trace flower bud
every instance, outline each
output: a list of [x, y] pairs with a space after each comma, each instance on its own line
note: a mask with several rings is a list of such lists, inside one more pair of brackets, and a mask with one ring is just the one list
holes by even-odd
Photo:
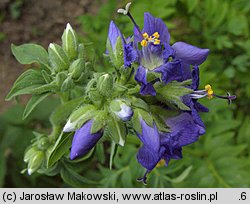
[[35, 156], [38, 150], [37, 147], [36, 148], [35, 146], [30, 148], [25, 152], [24, 159], [25, 164], [26, 163], [32, 158]]
[[109, 74], [105, 74], [101, 76], [100, 76], [97, 82], [97, 88], [101, 95], [105, 96], [109, 96], [112, 92], [113, 86], [113, 77]]
[[109, 28], [108, 37], [106, 46], [108, 55], [110, 56], [111, 61], [114, 65], [115, 67], [120, 68], [125, 63], [124, 60], [124, 45], [125, 43], [122, 35], [120, 31], [113, 21], [111, 21]]
[[77, 37], [75, 32], [72, 28], [70, 24], [68, 23], [64, 32], [62, 36], [62, 46], [65, 51], [67, 54], [70, 60], [75, 59], [77, 58], [78, 50], [77, 52], [78, 46], [78, 42]]
[[40, 151], [37, 151], [35, 155], [29, 160], [28, 167], [28, 174], [30, 175], [39, 169], [43, 161], [44, 157], [44, 152]]
[[70, 65], [69, 72], [70, 72], [73, 79], [78, 79], [81, 75], [83, 72], [85, 68], [85, 60], [82, 58], [76, 60]]
[[65, 81], [64, 81], [62, 85], [61, 90], [63, 92], [67, 91], [73, 88], [74, 86], [74, 82], [72, 78], [71, 77], [70, 75], [69, 77], [67, 77]]
[[59, 71], [67, 70], [69, 67], [69, 60], [66, 54], [62, 48], [62, 47], [54, 43], [50, 43], [48, 50], [49, 55], [49, 59], [52, 67], [53, 67], [56, 72], [61, 72]]
[[119, 99], [115, 99], [117, 100], [113, 100], [110, 104], [110, 107], [111, 111], [117, 115], [122, 121], [129, 121], [133, 115], [133, 111], [130, 106], [129, 106], [123, 101]]
[[38, 139], [40, 140], [38, 140], [37, 145], [38, 149], [43, 151], [47, 149], [50, 145], [50, 142], [48, 137], [46, 136], [44, 136]]

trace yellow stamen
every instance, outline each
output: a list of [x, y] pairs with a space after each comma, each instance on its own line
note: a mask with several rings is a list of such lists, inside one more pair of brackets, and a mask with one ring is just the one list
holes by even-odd
[[207, 94], [208, 99], [212, 99], [213, 97], [213, 93], [214, 93], [212, 89], [211, 85], [207, 84], [205, 87], [205, 91], [206, 89], [208, 96]]
[[159, 34], [160, 33], [156, 32], [153, 34], [153, 38], [154, 36], [157, 40], [160, 36]]
[[207, 84], [205, 87], [206, 92], [207, 91], [212, 89], [211, 85]]
[[153, 39], [151, 35], [148, 39], [148, 41], [152, 41]]
[[157, 164], [156, 166], [157, 168], [162, 167], [165, 165], [165, 160], [163, 159], [161, 159]]
[[145, 31], [145, 33], [142, 34], [144, 35], [142, 35], [144, 39], [148, 39], [148, 35]]
[[141, 46], [145, 47], [146, 45], [147, 47], [147, 41], [146, 40], [142, 40], [141, 42]]
[[154, 43], [155, 45], [159, 45], [160, 44], [160, 40], [156, 39], [155, 39]]

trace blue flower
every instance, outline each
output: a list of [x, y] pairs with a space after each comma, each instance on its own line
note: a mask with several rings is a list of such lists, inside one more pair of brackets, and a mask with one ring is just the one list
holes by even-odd
[[191, 113], [185, 112], [177, 116], [167, 119], [166, 124], [170, 127], [170, 132], [165, 133], [159, 132], [155, 124], [151, 127], [143, 120], [141, 119], [142, 134], [137, 133], [138, 137], [142, 141], [143, 145], [139, 150], [137, 155], [137, 159], [140, 164], [147, 170], [143, 177], [137, 180], [146, 183], [146, 177], [149, 172], [154, 169], [157, 164], [160, 160], [164, 159], [167, 165], [171, 159], [178, 159], [182, 158], [182, 147], [187, 145], [193, 143], [199, 139], [199, 136], [205, 133], [205, 128], [196, 123]]
[[[145, 12], [144, 17], [144, 28], [142, 31], [138, 30], [138, 26], [135, 26], [134, 31], [134, 43], [138, 53], [139, 63], [139, 67], [136, 73], [135, 78], [141, 85], [140, 93], [143, 95], [149, 94], [155, 96], [156, 92], [153, 85], [156, 81], [147, 81], [147, 73], [152, 72], [161, 73], [161, 80], [166, 84], [174, 80], [181, 81], [191, 78], [191, 74], [190, 65], [199, 65], [204, 62], [210, 50], [206, 49], [201, 49], [183, 42], [177, 42], [172, 46], [169, 45], [170, 35], [167, 27], [162, 20], [158, 18], [154, 18], [151, 14]], [[140, 51], [138, 44], [141, 44], [142, 47]]]
[[[137, 56], [136, 52], [133, 48], [133, 43], [126, 40], [124, 38], [118, 27], [117, 27], [113, 21], [111, 21], [109, 27], [108, 35], [108, 39], [110, 43], [112, 50], [113, 54], [114, 54], [117, 56], [121, 54], [116, 52], [118, 51], [116, 50], [117, 46], [118, 39], [120, 38], [122, 42], [123, 54], [124, 66], [126, 67], [130, 67], [133, 61], [134, 62], [136, 60]], [[107, 53], [110, 54], [112, 53]]]
[[92, 120], [87, 121], [82, 127], [75, 132], [70, 153], [70, 159], [73, 160], [82, 156], [83, 156], [91, 150], [96, 144], [101, 137], [102, 137], [103, 133], [102, 131], [96, 132], [98, 133], [91, 134]]

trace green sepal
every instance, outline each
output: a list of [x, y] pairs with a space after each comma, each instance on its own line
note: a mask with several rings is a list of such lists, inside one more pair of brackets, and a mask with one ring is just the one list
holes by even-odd
[[116, 44], [114, 49], [113, 49], [110, 41], [109, 38], [107, 40], [106, 47], [108, 51], [108, 55], [109, 55], [111, 61], [118, 70], [121, 66], [125, 65], [124, 64], [124, 56], [123, 45], [122, 38], [119, 36], [116, 41]]
[[167, 110], [159, 106], [153, 105], [150, 106], [151, 113], [156, 124], [158, 130], [162, 132], [168, 132], [170, 131], [169, 128], [166, 123], [166, 120], [171, 117], [177, 116], [180, 113], [177, 111], [171, 110]]
[[52, 82], [52, 78], [48, 73], [47, 71], [43, 70], [42, 69], [41, 73], [46, 83], [48, 84]]
[[37, 171], [39, 169], [43, 162], [45, 157], [45, 155], [43, 151], [37, 151], [32, 158], [31, 157], [28, 163], [28, 174], [30, 175]]
[[114, 115], [112, 114], [111, 114], [107, 121], [107, 125], [105, 129], [106, 132], [115, 143], [118, 144], [122, 146], [124, 146], [127, 134], [127, 129], [125, 123], [124, 123]]
[[115, 47], [115, 52], [116, 60], [115, 64], [117, 68], [118, 68], [124, 65], [124, 55], [123, 44], [122, 40], [123, 40], [121, 36], [118, 36]]
[[24, 157], [24, 161], [25, 163], [29, 162], [30, 159], [33, 158], [38, 150], [37, 146], [32, 145], [32, 146], [29, 147], [25, 152]]
[[54, 43], [52, 45], [52, 42], [49, 46], [48, 50], [49, 56], [49, 60], [51, 65], [55, 71], [55, 72], [59, 72], [65, 70], [67, 70], [69, 67], [69, 61], [68, 57], [62, 47]]
[[93, 120], [91, 130], [91, 134], [92, 134], [96, 133], [102, 129], [103, 129], [106, 124], [107, 116], [107, 111], [103, 111], [105, 110], [101, 111], [98, 111], [94, 117]]
[[188, 81], [180, 82], [182, 83], [174, 81], [166, 85], [164, 84], [157, 84], [155, 87], [157, 94], [156, 96], [158, 100], [159, 100], [166, 103], [168, 106], [168, 104], [172, 104], [176, 105], [179, 109], [184, 110], [190, 110], [190, 108], [183, 103], [181, 97], [182, 97], [193, 92], [193, 90], [185, 87], [183, 86], [190, 82], [190, 80], [186, 80]]
[[65, 92], [71, 89], [75, 86], [74, 82], [71, 76], [68, 76], [63, 83], [61, 87], [61, 91], [64, 92]]
[[96, 107], [92, 105], [86, 105], [82, 107], [81, 107], [74, 111], [70, 117], [69, 118], [70, 122], [75, 124], [75, 129], [77, 129], [81, 128], [83, 124], [89, 120], [93, 119], [98, 113], [98, 110], [96, 110]]
[[134, 130], [138, 133], [141, 134], [142, 132], [141, 122], [139, 121], [144, 120], [149, 126], [153, 127], [154, 121], [152, 116], [151, 113], [144, 110], [142, 109], [137, 108], [133, 109], [134, 111], [134, 113], [132, 118], [132, 122]]

